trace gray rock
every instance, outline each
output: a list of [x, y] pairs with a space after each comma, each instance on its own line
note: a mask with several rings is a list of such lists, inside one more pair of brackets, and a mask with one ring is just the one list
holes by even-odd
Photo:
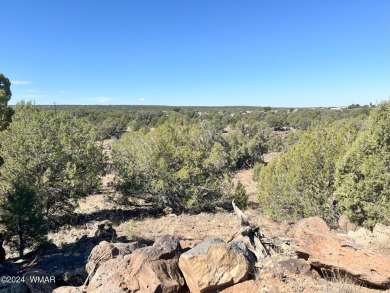
[[112, 226], [112, 223], [108, 220], [107, 220], [97, 223], [97, 229], [95, 233], [95, 237], [100, 238], [110, 239], [114, 239], [117, 236], [116, 231]]
[[181, 247], [178, 238], [174, 236], [166, 235], [158, 239], [153, 246], [146, 247], [135, 250], [132, 254], [111, 259], [101, 264], [88, 285], [87, 292], [101, 293], [112, 292], [120, 293], [123, 292], [156, 292], [168, 293], [179, 292], [185, 283], [178, 266], [178, 261], [181, 251]]

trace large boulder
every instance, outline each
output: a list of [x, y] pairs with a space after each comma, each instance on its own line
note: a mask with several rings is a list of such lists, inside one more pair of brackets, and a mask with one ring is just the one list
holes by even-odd
[[112, 292], [166, 292], [168, 293], [179, 292], [185, 283], [178, 266], [178, 262], [181, 251], [181, 247], [178, 238], [174, 236], [166, 235], [158, 239], [153, 246], [141, 248], [136, 250], [130, 255], [120, 256], [102, 263], [88, 285], [87, 292], [101, 293]]
[[179, 266], [183, 274], [187, 284], [191, 292], [205, 292], [224, 288], [230, 286], [247, 279], [249, 274], [252, 270], [255, 262], [255, 259], [242, 240], [234, 241], [228, 244], [218, 238], [208, 238], [190, 250], [181, 255], [179, 261]]
[[330, 272], [335, 272], [344, 273], [361, 282], [376, 287], [386, 289], [390, 288], [390, 258], [372, 252], [345, 238], [338, 236], [331, 232], [324, 221], [318, 217], [314, 217], [302, 220], [297, 225], [294, 239], [296, 246], [296, 253], [302, 258], [306, 259], [310, 265], [320, 269], [324, 269]]
[[100, 264], [110, 259], [114, 258], [115, 254], [114, 250], [115, 250], [114, 246], [108, 242], [106, 241], [102, 241], [96, 246], [95, 246], [91, 252], [86, 265], [86, 270], [88, 274], [89, 278], [92, 278], [95, 272], [98, 268]]
[[138, 242], [124, 243], [110, 243], [106, 241], [102, 241], [96, 246], [95, 246], [91, 252], [86, 265], [86, 270], [90, 279], [91, 279], [98, 268], [101, 264], [119, 255], [126, 255], [130, 254], [135, 250], [142, 247]]

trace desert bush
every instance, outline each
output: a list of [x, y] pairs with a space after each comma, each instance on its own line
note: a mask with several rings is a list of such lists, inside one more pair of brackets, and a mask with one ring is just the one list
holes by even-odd
[[178, 116], [173, 116], [167, 122], [151, 131], [142, 130], [127, 133], [113, 145], [112, 156], [117, 177], [117, 188], [126, 196], [134, 198], [142, 198], [162, 207], [169, 206], [176, 212], [187, 210], [205, 209], [223, 202], [230, 191], [230, 180], [228, 176], [229, 160], [223, 141], [218, 131], [211, 124], [204, 121], [194, 124]]
[[234, 195], [235, 204], [240, 208], [245, 208], [248, 206], [249, 202], [249, 197], [246, 191], [245, 187], [239, 180], [235, 188]]
[[390, 224], [390, 115], [390, 102], [384, 102], [379, 105], [371, 112], [364, 130], [362, 130], [355, 142], [342, 159], [337, 166], [336, 181], [336, 193], [341, 210], [353, 221], [361, 225], [372, 227], [377, 223]]
[[257, 182], [259, 179], [260, 173], [262, 169], [265, 165], [265, 163], [263, 162], [257, 162], [254, 164], [252, 176], [252, 180]]
[[231, 160], [233, 169], [248, 168], [252, 167], [257, 162], [262, 161], [262, 156], [266, 151], [266, 141], [270, 138], [271, 131], [265, 122], [259, 122], [251, 124], [241, 123], [237, 123], [236, 127], [225, 136], [225, 139], [229, 147], [229, 156]]
[[4, 226], [6, 237], [10, 239], [14, 236], [17, 236], [16, 244], [19, 252], [19, 256], [23, 257], [24, 249], [36, 243], [40, 243], [45, 240], [46, 232], [46, 223], [43, 216], [42, 206], [40, 205], [36, 190], [19, 180], [12, 183], [12, 187], [5, 193], [0, 205], [0, 223]]
[[313, 126], [301, 136], [300, 140], [276, 160], [272, 161], [260, 171], [258, 193], [259, 201], [265, 212], [275, 219], [297, 220], [301, 218], [318, 215], [328, 222], [335, 220], [335, 212], [330, 201], [334, 191], [334, 175], [336, 163], [339, 159], [352, 144], [361, 125], [361, 120], [352, 119], [338, 121], [332, 124], [320, 125]]
[[25, 184], [35, 190], [46, 217], [50, 217], [72, 212], [77, 199], [90, 193], [98, 187], [100, 183], [99, 175], [104, 171], [104, 160], [101, 143], [98, 142], [98, 136], [96, 132], [89, 124], [84, 121], [62, 113], [56, 114], [52, 112], [37, 109], [30, 103], [19, 103], [17, 107], [10, 126], [0, 133], [0, 139], [1, 143], [0, 154], [4, 161], [0, 169], [0, 194], [5, 194], [16, 179], [22, 178]]

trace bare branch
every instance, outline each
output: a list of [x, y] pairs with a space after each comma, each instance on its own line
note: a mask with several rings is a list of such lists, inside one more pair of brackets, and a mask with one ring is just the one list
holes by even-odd
[[234, 200], [232, 201], [232, 205], [237, 217], [240, 221], [240, 225], [243, 227], [250, 226], [249, 222], [246, 217], [240, 209], [235, 205]]

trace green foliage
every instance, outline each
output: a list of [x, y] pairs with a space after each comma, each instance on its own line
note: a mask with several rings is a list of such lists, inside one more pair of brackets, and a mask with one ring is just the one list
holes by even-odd
[[10, 89], [11, 83], [7, 77], [0, 73], [0, 104], [7, 105], [7, 104], [10, 99], [12, 94]]
[[248, 206], [249, 202], [249, 197], [246, 192], [246, 190], [243, 184], [239, 181], [238, 182], [235, 188], [234, 194], [234, 198], [236, 205], [240, 208], [245, 208]]
[[11, 120], [11, 115], [12, 117], [13, 112], [11, 108], [7, 107], [8, 102], [10, 99], [12, 94], [10, 89], [11, 83], [7, 77], [0, 73], [0, 131], [6, 128]]
[[290, 130], [288, 131], [282, 131], [284, 132], [279, 131], [274, 133], [271, 137], [266, 143], [266, 144], [268, 151], [275, 152], [287, 151], [294, 143], [298, 141], [301, 133], [301, 130]]
[[260, 173], [262, 169], [265, 165], [265, 163], [263, 162], [255, 162], [253, 169], [252, 180], [257, 182], [259, 179]]
[[118, 178], [118, 187], [125, 195], [136, 198], [143, 198], [160, 206], [170, 206], [176, 211], [204, 209], [225, 201], [225, 197], [229, 191], [229, 179], [226, 174], [229, 166], [228, 156], [223, 145], [223, 141], [218, 131], [210, 124], [204, 121], [196, 124], [189, 123], [186, 119], [172, 115], [169, 121], [151, 131], [141, 130], [125, 134], [113, 147], [112, 157]]
[[275, 129], [276, 130], [282, 129], [285, 126], [287, 126], [287, 114], [283, 112], [279, 112], [275, 113], [268, 113], [264, 118], [264, 120], [270, 127]]
[[73, 210], [75, 201], [79, 197], [85, 196], [97, 188], [100, 182], [98, 177], [103, 171], [104, 163], [101, 143], [98, 143], [98, 136], [91, 126], [84, 121], [62, 113], [56, 115], [52, 112], [36, 109], [29, 103], [22, 103], [16, 106], [16, 111], [11, 124], [6, 130], [0, 133], [1, 148], [0, 155], [4, 160], [4, 164], [0, 167], [0, 191], [6, 191], [17, 178], [24, 178], [26, 184], [36, 190], [40, 202], [47, 217], [69, 213]]
[[348, 120], [341, 120], [329, 125], [321, 125], [313, 126], [301, 136], [300, 140], [278, 159], [270, 163], [260, 171], [259, 182], [259, 201], [265, 212], [275, 219], [297, 220], [301, 218], [318, 215], [328, 222], [334, 221], [335, 212], [332, 207], [331, 201], [334, 190], [334, 175], [336, 163], [355, 139], [362, 120], [350, 119]]
[[108, 139], [112, 137], [114, 137], [118, 138], [125, 132], [127, 125], [125, 122], [126, 121], [110, 118], [105, 119], [100, 125], [99, 129], [99, 133], [102, 139]]
[[270, 130], [267, 125], [263, 122], [258, 122], [251, 124], [242, 123], [237, 123], [236, 128], [229, 132], [225, 137], [226, 141], [229, 146], [229, 155], [233, 164], [234, 169], [253, 167], [254, 163], [262, 161], [262, 156], [266, 151], [266, 142], [269, 138], [270, 134]]
[[288, 116], [287, 120], [289, 125], [295, 128], [300, 129], [306, 130], [307, 129], [311, 126], [313, 122], [317, 122], [320, 121], [321, 110], [317, 109], [304, 109], [292, 113]]
[[0, 216], [0, 222], [5, 228], [7, 237], [17, 236], [17, 244], [20, 257], [23, 257], [24, 249], [34, 244], [43, 242], [45, 240], [46, 230], [46, 226], [42, 211], [42, 208], [35, 190], [20, 181], [13, 182], [11, 187], [5, 194], [0, 205], [1, 209]]
[[390, 224], [390, 115], [390, 102], [386, 102], [380, 104], [372, 111], [365, 128], [359, 135], [352, 147], [338, 164], [336, 176], [336, 193], [342, 211], [353, 221], [361, 225], [372, 227], [377, 223]]

